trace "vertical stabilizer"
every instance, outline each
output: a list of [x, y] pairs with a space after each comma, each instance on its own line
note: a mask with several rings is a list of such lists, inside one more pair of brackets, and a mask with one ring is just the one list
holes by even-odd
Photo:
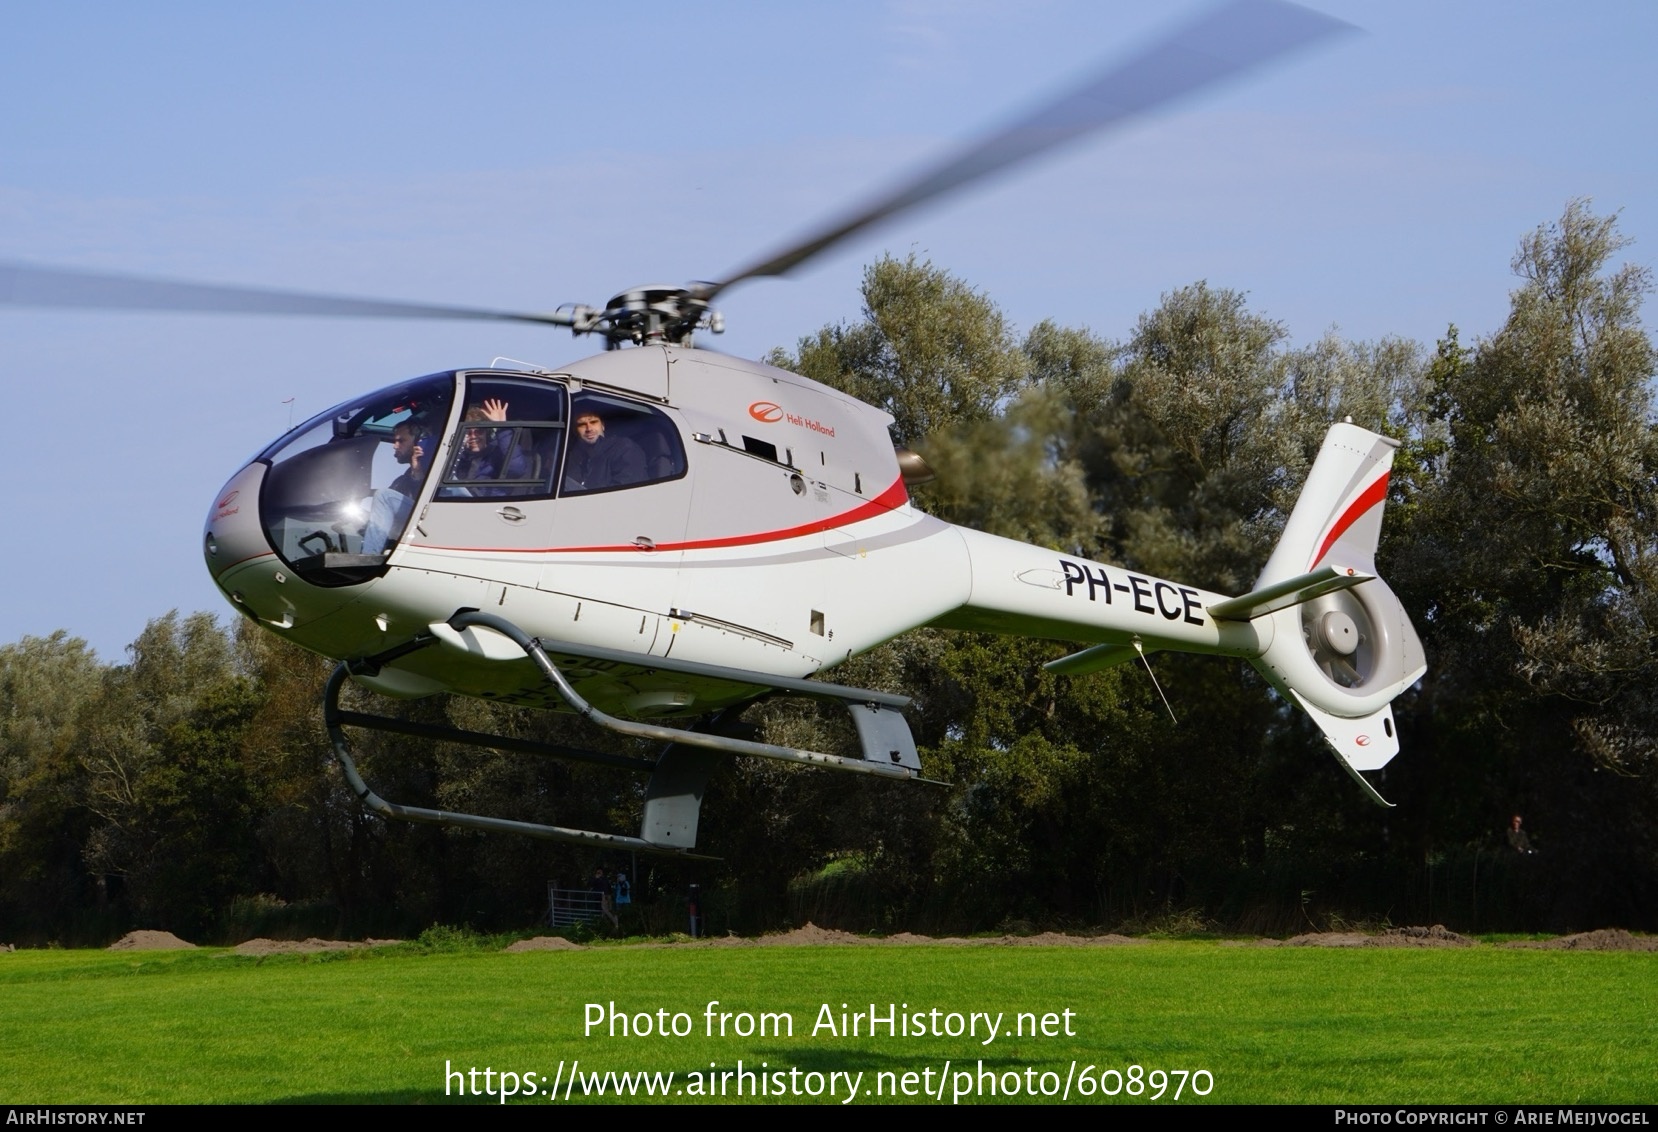
[[[1425, 674], [1423, 647], [1399, 600], [1379, 576], [1349, 588], [1334, 590], [1270, 614], [1275, 623], [1270, 645], [1254, 664], [1277, 689], [1309, 713], [1342, 763], [1379, 804], [1386, 804], [1359, 772], [1382, 768], [1400, 749], [1389, 703]], [[1256, 584], [1259, 591], [1326, 566], [1373, 576], [1391, 465], [1397, 442], [1346, 423], [1330, 429], [1280, 540]]]
[[1344, 422], [1331, 427], [1278, 544], [1257, 581], [1256, 589], [1308, 572], [1327, 561], [1373, 573], [1392, 461], [1398, 442]]

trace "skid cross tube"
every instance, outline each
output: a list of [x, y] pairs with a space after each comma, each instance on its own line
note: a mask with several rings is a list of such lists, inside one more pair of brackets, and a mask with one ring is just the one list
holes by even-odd
[[655, 769], [655, 763], [648, 759], [612, 754], [501, 736], [495, 736], [438, 725], [414, 723], [387, 717], [339, 709], [331, 715], [339, 724], [422, 738], [428, 738], [510, 752], [557, 757], [646, 773]]
[[[429, 738], [498, 750], [576, 760], [645, 773], [655, 769], [655, 762], [649, 759], [487, 734], [434, 724], [418, 723], [348, 710], [339, 706], [338, 695], [345, 676], [330, 679], [324, 705], [326, 723], [352, 726], [421, 738]], [[351, 674], [351, 665], [341, 665]]]
[[[476, 611], [462, 611], [450, 618], [449, 625], [457, 631], [476, 626], [500, 633], [525, 651], [574, 711], [596, 724], [615, 733], [736, 754], [757, 756], [900, 780], [913, 780], [920, 776], [909, 767], [850, 758], [730, 737], [626, 720], [605, 713], [585, 700], [552, 662], [539, 640], [530, 637], [513, 623], [497, 615]], [[789, 690], [809, 682], [792, 680], [774, 685]], [[632, 657], [633, 663], [649, 666], [652, 658]], [[751, 680], [775, 683], [768, 678], [747, 674]]]
[[[572, 758], [571, 750], [509, 740], [493, 740], [487, 736], [445, 728], [425, 727], [342, 710], [338, 703], [339, 693], [349, 674], [344, 662], [336, 667], [329, 679], [324, 698], [324, 715], [334, 754], [352, 790], [368, 809], [394, 820], [477, 829], [491, 832], [514, 833], [544, 840], [606, 848], [624, 849], [681, 856], [697, 856], [672, 846], [657, 845], [641, 838], [403, 805], [387, 801], [373, 792], [359, 774], [341, 727], [345, 725], [442, 738], [483, 746], [494, 745], [516, 750], [543, 748], [541, 752]], [[646, 759], [627, 759], [629, 769], [650, 769], [653, 765]], [[573, 752], [580, 755], [596, 754], [591, 752]], [[400, 726], [386, 727], [387, 721]]]

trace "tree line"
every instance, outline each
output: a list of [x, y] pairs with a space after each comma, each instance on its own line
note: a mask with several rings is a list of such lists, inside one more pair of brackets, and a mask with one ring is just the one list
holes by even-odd
[[[1235, 594], [1251, 588], [1330, 422], [1344, 418], [1400, 440], [1378, 566], [1411, 613], [1429, 654], [1429, 676], [1394, 706], [1404, 752], [1377, 779], [1397, 810], [1375, 809], [1346, 778], [1311, 726], [1238, 662], [1163, 654], [1151, 662], [1174, 717], [1142, 667], [1067, 678], [1042, 671], [1065, 644], [921, 629], [834, 669], [833, 680], [914, 695], [910, 718], [929, 773], [954, 787], [902, 787], [753, 760], [730, 760], [709, 786], [700, 847], [718, 862], [650, 861], [502, 836], [388, 823], [363, 811], [331, 765], [317, 701], [330, 664], [244, 624], [228, 630], [206, 614], [158, 617], [113, 665], [62, 633], [0, 647], [0, 939], [97, 943], [138, 925], [210, 940], [282, 931], [388, 935], [442, 922], [500, 929], [534, 924], [551, 878], [576, 886], [595, 866], [634, 872], [635, 928], [680, 929], [687, 886], [698, 883], [710, 927], [753, 930], [808, 918], [857, 930], [973, 931], [1018, 925], [1210, 926], [1272, 933], [1351, 922], [1442, 922], [1468, 931], [1658, 927], [1658, 649], [1658, 431], [1653, 412], [1654, 347], [1639, 321], [1648, 272], [1623, 262], [1616, 221], [1579, 202], [1520, 242], [1510, 314], [1492, 335], [1466, 344], [1453, 325], [1432, 350], [1403, 339], [1298, 345], [1238, 293], [1198, 283], [1164, 296], [1122, 342], [1044, 321], [1019, 338], [988, 296], [926, 261], [884, 258], [866, 270], [861, 319], [828, 327], [768, 359], [891, 411], [895, 441], [921, 451], [939, 478], [914, 493], [917, 505], [951, 522]], [[354, 740], [370, 783], [397, 801], [584, 828], [637, 829], [644, 783], [606, 770], [378, 734]], [[438, 697], [375, 710], [461, 727], [591, 747], [606, 744], [565, 717]], [[853, 742], [845, 722], [809, 706], [771, 701], [745, 715], [771, 741], [834, 750]], [[1539, 853], [1515, 854], [1501, 832], [1519, 812]]]

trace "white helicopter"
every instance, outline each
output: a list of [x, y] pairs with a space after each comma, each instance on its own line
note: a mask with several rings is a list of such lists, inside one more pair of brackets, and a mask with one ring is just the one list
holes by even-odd
[[[1243, 657], [1316, 722], [1343, 765], [1377, 803], [1387, 804], [1359, 772], [1381, 768], [1399, 749], [1389, 703], [1424, 674], [1423, 650], [1406, 614], [1373, 565], [1395, 442], [1344, 422], [1331, 428], [1283, 534], [1251, 593], [1231, 597], [950, 525], [912, 506], [907, 489], [932, 477], [920, 457], [892, 446], [889, 414], [794, 373], [692, 347], [693, 333], [724, 327], [711, 302], [736, 282], [779, 274], [893, 214], [1323, 39], [1346, 25], [1276, 0], [1240, 0], [1211, 12], [1094, 79], [796, 244], [719, 282], [632, 287], [603, 306], [523, 314], [171, 282], [0, 264], [0, 300], [15, 304], [168, 310], [529, 321], [602, 337], [606, 352], [562, 367], [492, 366], [435, 373], [347, 401], [290, 430], [236, 473], [214, 499], [202, 541], [209, 572], [238, 611], [286, 639], [341, 662], [327, 686], [324, 711], [338, 761], [363, 803], [390, 818], [527, 834], [556, 841], [683, 854], [695, 849], [703, 789], [721, 756], [754, 755], [903, 780], [922, 776], [900, 697], [808, 679], [919, 625], [1034, 636], [1089, 644], [1046, 667], [1075, 676], [1169, 650]], [[358, 773], [343, 728], [350, 725], [593, 761], [650, 774], [638, 837], [408, 807], [379, 798]], [[529, 743], [348, 711], [338, 701], [346, 679], [395, 698], [450, 693], [576, 712], [610, 731], [669, 744], [654, 760]], [[722, 725], [758, 697], [782, 694], [839, 702], [855, 720], [861, 758], [801, 750], [724, 735]]]

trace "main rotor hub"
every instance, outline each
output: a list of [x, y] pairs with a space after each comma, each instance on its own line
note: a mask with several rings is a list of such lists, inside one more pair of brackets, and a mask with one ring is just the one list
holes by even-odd
[[576, 331], [602, 334], [613, 348], [628, 342], [638, 345], [653, 342], [688, 345], [695, 329], [707, 329], [714, 333], [723, 332], [723, 317], [711, 309], [707, 298], [695, 290], [676, 285], [652, 284], [633, 287], [614, 296], [586, 326], [576, 325]]

